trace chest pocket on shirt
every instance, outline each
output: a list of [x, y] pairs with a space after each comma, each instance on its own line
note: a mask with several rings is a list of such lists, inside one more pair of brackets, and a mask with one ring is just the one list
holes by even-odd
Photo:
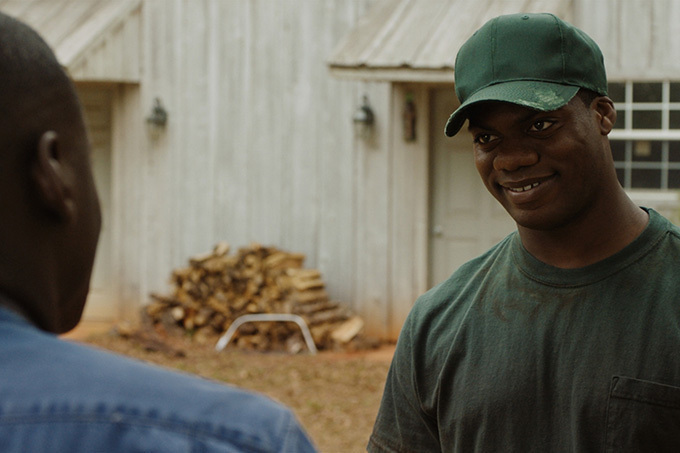
[[627, 377], [615, 376], [612, 381], [607, 413], [606, 440], [606, 452], [626, 453], [631, 452], [653, 452], [657, 453], [670, 452], [676, 453], [680, 451], [680, 387], [671, 386]]

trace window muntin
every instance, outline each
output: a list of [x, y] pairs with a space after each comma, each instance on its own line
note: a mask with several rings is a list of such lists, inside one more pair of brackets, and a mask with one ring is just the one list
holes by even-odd
[[617, 121], [610, 135], [612, 151], [619, 180], [626, 189], [680, 189], [680, 82], [660, 81], [643, 81], [609, 82], [609, 94], [615, 104], [617, 111]]

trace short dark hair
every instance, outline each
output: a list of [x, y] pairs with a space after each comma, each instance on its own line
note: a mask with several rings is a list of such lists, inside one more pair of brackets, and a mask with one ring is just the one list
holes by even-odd
[[[9, 140], [31, 140], [40, 127], [36, 126], [45, 110], [57, 108], [63, 112], [80, 110], [79, 102], [72, 82], [49, 46], [36, 31], [20, 21], [0, 12], [0, 88], [0, 139], [4, 144]], [[62, 113], [56, 116], [64, 121], [71, 119]]]
[[7, 15], [0, 13], [0, 80], [3, 86], [2, 99], [15, 94], [8, 92], [8, 88], [20, 91], [21, 96], [31, 94], [36, 87], [41, 87], [59, 81], [65, 82], [68, 77], [64, 72], [51, 49], [37, 32], [25, 24]]

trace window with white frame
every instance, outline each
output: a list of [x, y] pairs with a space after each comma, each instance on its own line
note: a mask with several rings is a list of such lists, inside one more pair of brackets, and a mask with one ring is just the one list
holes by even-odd
[[680, 189], [680, 82], [671, 82], [667, 81], [651, 82], [626, 81], [626, 82], [609, 82], [609, 94], [616, 106], [618, 117], [610, 138], [617, 174], [622, 185], [627, 189]]

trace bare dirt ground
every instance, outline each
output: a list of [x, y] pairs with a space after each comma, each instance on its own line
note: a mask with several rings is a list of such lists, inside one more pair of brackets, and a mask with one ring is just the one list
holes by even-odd
[[219, 353], [214, 352], [213, 344], [200, 345], [185, 339], [173, 339], [170, 347], [156, 347], [135, 337], [124, 338], [110, 331], [100, 333], [75, 334], [68, 338], [74, 341], [83, 341], [92, 345], [163, 366], [176, 369], [263, 393], [291, 407], [321, 452], [364, 452], [377, 412], [394, 346], [388, 345], [375, 350], [352, 352], [322, 352], [314, 356], [306, 354], [290, 355], [279, 353], [266, 353], [246, 352], [230, 347]]

